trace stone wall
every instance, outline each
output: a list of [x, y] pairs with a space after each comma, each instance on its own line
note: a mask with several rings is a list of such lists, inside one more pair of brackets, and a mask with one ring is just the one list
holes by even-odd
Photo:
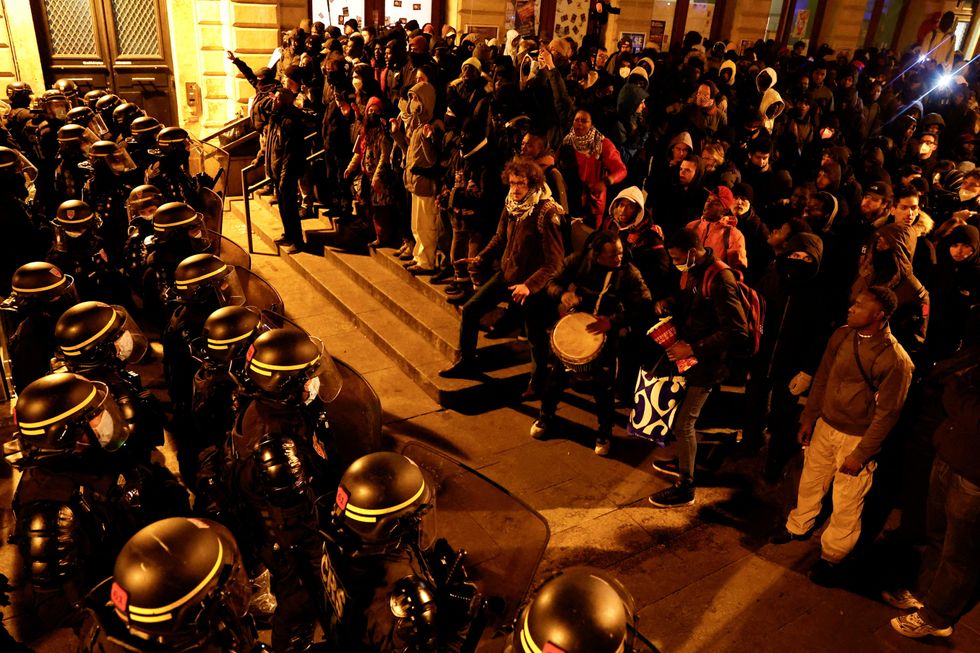
[[45, 88], [30, 4], [29, 0], [0, 0], [0, 88], [5, 88], [7, 84], [18, 79], [28, 82], [36, 92], [40, 92]]

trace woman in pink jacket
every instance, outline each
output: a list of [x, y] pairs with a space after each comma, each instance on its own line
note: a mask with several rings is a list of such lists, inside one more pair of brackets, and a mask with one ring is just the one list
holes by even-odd
[[582, 216], [590, 227], [597, 229], [601, 228], [606, 206], [607, 187], [620, 183], [626, 176], [627, 170], [614, 144], [594, 127], [589, 112], [581, 109], [575, 113], [572, 130], [564, 137], [563, 146], [573, 149], [577, 166], [577, 177], [580, 182], [581, 193], [580, 204], [584, 212]]

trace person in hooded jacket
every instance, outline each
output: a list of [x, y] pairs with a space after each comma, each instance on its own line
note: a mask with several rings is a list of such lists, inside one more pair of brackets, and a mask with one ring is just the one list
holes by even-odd
[[283, 86], [276, 91], [274, 110], [269, 122], [266, 145], [266, 167], [274, 184], [283, 231], [279, 244], [288, 253], [298, 252], [304, 241], [299, 210], [299, 180], [307, 166], [305, 136], [313, 128], [314, 120], [313, 114], [294, 105], [295, 94]]
[[908, 227], [897, 224], [890, 224], [879, 228], [862, 256], [857, 277], [851, 286], [850, 297], [854, 299], [868, 288], [874, 286], [884, 286], [896, 294], [897, 306], [889, 322], [896, 339], [914, 360], [922, 353], [927, 334], [929, 320], [930, 294], [914, 274], [912, 267], [912, 243], [916, 234]]
[[680, 163], [676, 170], [666, 178], [667, 184], [662, 187], [652, 183], [653, 176], [647, 179], [648, 196], [656, 199], [653, 216], [655, 222], [663, 228], [667, 238], [673, 231], [698, 218], [703, 213], [704, 205], [708, 198], [708, 192], [702, 184], [702, 169], [700, 157], [695, 154], [689, 154]]
[[737, 222], [736, 226], [745, 238], [746, 254], [748, 261], [745, 278], [746, 282], [754, 288], [773, 260], [773, 251], [768, 242], [770, 233], [769, 229], [756, 213], [753, 204], [754, 191], [751, 186], [743, 183], [737, 183], [732, 188], [735, 204], [733, 214]]
[[912, 268], [915, 275], [925, 286], [932, 287], [932, 277], [937, 262], [936, 251], [930, 237], [934, 225], [933, 218], [919, 207], [920, 195], [914, 187], [907, 186], [898, 188], [895, 194], [895, 202], [890, 214], [875, 221], [874, 226], [877, 230], [888, 224], [896, 224], [904, 226], [912, 230], [914, 238], [911, 242]]
[[390, 163], [391, 154], [394, 144], [384, 120], [383, 100], [372, 96], [367, 102], [364, 119], [354, 146], [354, 154], [345, 172], [345, 178], [355, 177], [352, 185], [356, 201], [367, 214], [374, 227], [375, 239], [369, 247], [383, 247], [394, 246], [400, 242], [392, 213], [394, 195], [397, 190]]
[[958, 225], [951, 230], [947, 236], [940, 241], [938, 249], [938, 261], [931, 298], [932, 319], [927, 339], [930, 355], [933, 360], [942, 360], [953, 354], [967, 335], [965, 317], [980, 301], [980, 232], [974, 225]]
[[408, 101], [402, 103], [402, 113], [393, 124], [393, 136], [396, 145], [404, 154], [404, 187], [411, 195], [411, 223], [415, 244], [412, 263], [408, 268], [413, 274], [422, 275], [434, 274], [436, 270], [436, 251], [441, 223], [436, 206], [439, 155], [437, 149], [439, 127], [434, 118], [436, 95], [435, 87], [427, 82], [419, 82], [409, 90]]
[[731, 190], [724, 186], [709, 191], [702, 216], [698, 219], [687, 224], [686, 228], [696, 232], [702, 244], [714, 253], [717, 259], [744, 273], [748, 267], [745, 237], [738, 228], [735, 214], [736, 202]]
[[818, 279], [823, 253], [823, 242], [814, 233], [800, 232], [789, 238], [758, 284], [766, 303], [766, 312], [759, 354], [753, 359], [746, 395], [746, 444], [761, 446], [763, 427], [770, 432], [765, 471], [767, 480], [773, 482], [777, 480], [785, 464], [799, 448], [795, 438], [797, 419], [800, 411], [798, 397], [807, 390], [819, 363], [823, 348], [832, 328], [832, 316], [827, 309], [826, 292]]

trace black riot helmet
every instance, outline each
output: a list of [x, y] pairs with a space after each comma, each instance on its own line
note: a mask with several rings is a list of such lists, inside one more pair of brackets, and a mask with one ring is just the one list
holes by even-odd
[[19, 80], [6, 85], [6, 92], [9, 103], [14, 108], [27, 108], [30, 104], [33, 93], [31, 86], [27, 83]]
[[141, 142], [145, 139], [150, 140], [155, 144], [157, 135], [163, 127], [157, 119], [150, 116], [141, 115], [132, 120], [129, 127], [131, 136]]
[[124, 445], [129, 434], [127, 426], [116, 403], [105, 384], [91, 381], [74, 373], [59, 373], [45, 376], [30, 383], [18, 396], [14, 412], [18, 440], [25, 458], [36, 460], [67, 456], [94, 448], [115, 451]]
[[165, 203], [165, 200], [162, 193], [156, 186], [145, 184], [134, 187], [127, 198], [126, 205], [128, 215], [130, 222], [136, 218], [140, 217], [151, 220], [153, 215], [159, 207]]
[[51, 263], [38, 261], [22, 265], [14, 272], [11, 282], [12, 289], [10, 295], [1, 305], [6, 309], [17, 309], [34, 307], [61, 306], [68, 307], [79, 301], [73, 278], [65, 274], [57, 267]]
[[258, 333], [261, 316], [257, 310], [243, 306], [225, 306], [215, 311], [205, 320], [201, 356], [215, 364], [227, 364], [244, 354]]
[[333, 401], [340, 392], [342, 381], [339, 371], [320, 340], [299, 330], [281, 328], [270, 330], [257, 337], [246, 354], [245, 385], [262, 396], [278, 402], [297, 405], [308, 404], [317, 398], [326, 403]]
[[158, 241], [165, 242], [169, 240], [186, 236], [202, 239], [206, 238], [206, 230], [203, 215], [187, 204], [182, 202], [169, 202], [162, 205], [152, 215], [153, 229]]
[[68, 113], [67, 118], [68, 123], [85, 127], [92, 131], [98, 137], [103, 137], [108, 133], [108, 129], [104, 123], [100, 115], [88, 106], [82, 105], [71, 109]]
[[141, 108], [137, 104], [130, 102], [125, 102], [120, 104], [113, 109], [112, 116], [113, 121], [116, 126], [116, 131], [126, 134], [128, 134], [132, 122], [137, 118], [145, 115]]
[[152, 643], [151, 651], [192, 651], [207, 643], [217, 643], [222, 650], [251, 651], [250, 630], [243, 627], [250, 595], [247, 575], [238, 546], [228, 529], [216, 522], [198, 518], [174, 517], [155, 522], [136, 533], [123, 547], [116, 558], [110, 595], [115, 613], [135, 639]]
[[58, 131], [57, 137], [60, 149], [64, 152], [80, 152], [85, 155], [97, 138], [91, 130], [79, 124], [65, 124]]
[[98, 364], [116, 360], [126, 363], [139, 361], [147, 351], [147, 340], [124, 308], [95, 301], [86, 301], [72, 307], [63, 313], [56, 324], [54, 334], [59, 356], [71, 369], [81, 366]]
[[77, 105], [79, 100], [77, 83], [70, 79], [59, 79], [52, 84], [52, 89], [61, 92], [68, 100], [73, 105]]
[[84, 104], [94, 111], [97, 106], [97, 102], [104, 96], [108, 94], [104, 89], [94, 89], [94, 90], [87, 91], [83, 97]]
[[123, 102], [115, 94], [107, 93], [98, 98], [95, 105], [95, 111], [100, 115], [107, 126], [113, 125], [112, 118], [112, 111]]
[[508, 653], [537, 653], [541, 651], [552, 651], [556, 653], [632, 653], [635, 634], [635, 607], [632, 599], [622, 584], [601, 571], [587, 568], [577, 568], [564, 571], [545, 582], [517, 617]]
[[377, 452], [358, 458], [343, 474], [336, 495], [333, 510], [333, 522], [339, 537], [365, 554], [378, 554], [399, 548], [421, 537], [422, 518], [432, 507], [433, 493], [421, 470], [415, 462], [403, 455], [391, 452]]
[[49, 119], [60, 121], [65, 121], [69, 112], [72, 107], [70, 102], [63, 93], [57, 90], [52, 89], [44, 92], [41, 98], [41, 103], [44, 115]]
[[228, 264], [209, 252], [190, 256], [182, 260], [177, 266], [174, 273], [174, 291], [183, 302], [202, 303], [216, 295], [221, 305], [240, 305], [244, 303], [244, 293], [233, 265]]
[[72, 238], [79, 238], [96, 232], [101, 225], [101, 221], [86, 202], [73, 199], [61, 203], [57, 209], [56, 216], [52, 222], [55, 227], [65, 236]]
[[190, 139], [186, 130], [179, 127], [165, 127], [157, 135], [157, 147], [155, 151], [155, 155], [165, 158], [171, 159], [182, 164], [189, 157], [190, 145]]
[[89, 150], [89, 157], [93, 164], [93, 167], [100, 163], [117, 175], [132, 171], [136, 166], [129, 154], [124, 143], [119, 143], [108, 140], [101, 140], [94, 143]]

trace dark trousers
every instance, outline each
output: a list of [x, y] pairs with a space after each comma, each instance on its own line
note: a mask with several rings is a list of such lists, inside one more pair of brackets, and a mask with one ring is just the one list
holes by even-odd
[[[590, 378], [588, 382], [595, 400], [599, 437], [608, 439], [612, 435], [615, 413], [614, 393], [615, 369], [615, 356], [612, 344], [607, 341], [604, 350], [593, 364], [589, 374]], [[568, 384], [572, 374], [561, 360], [552, 354], [549, 362], [548, 375], [542, 399], [540, 415], [544, 421], [553, 418], [562, 395]]]
[[[511, 292], [501, 273], [497, 272], [463, 305], [459, 347], [464, 358], [472, 358], [476, 352], [481, 318], [499, 304], [502, 300], [510, 298]], [[543, 291], [529, 296], [522, 306], [532, 361], [532, 383], [540, 384], [546, 371], [547, 357], [550, 350], [547, 333], [549, 310], [550, 305]]]
[[476, 286], [479, 282], [479, 271], [478, 266], [454, 262], [467, 258], [472, 258], [477, 256], [486, 242], [484, 234], [479, 230], [468, 224], [467, 220], [453, 212], [449, 215], [452, 231], [452, 239], [450, 247], [450, 258], [454, 267], [456, 280], [470, 279]]
[[303, 171], [300, 167], [287, 165], [282, 168], [281, 174], [275, 187], [277, 200], [284, 233], [286, 239], [296, 245], [303, 245], [303, 235], [299, 210], [299, 192], [298, 183]]
[[928, 542], [923, 572], [920, 581], [920, 597], [925, 606], [920, 613], [926, 622], [938, 628], [944, 628], [955, 623], [970, 600], [980, 577], [980, 488], [955, 472], [942, 460], [937, 458], [933, 464], [930, 484], [927, 523]]

